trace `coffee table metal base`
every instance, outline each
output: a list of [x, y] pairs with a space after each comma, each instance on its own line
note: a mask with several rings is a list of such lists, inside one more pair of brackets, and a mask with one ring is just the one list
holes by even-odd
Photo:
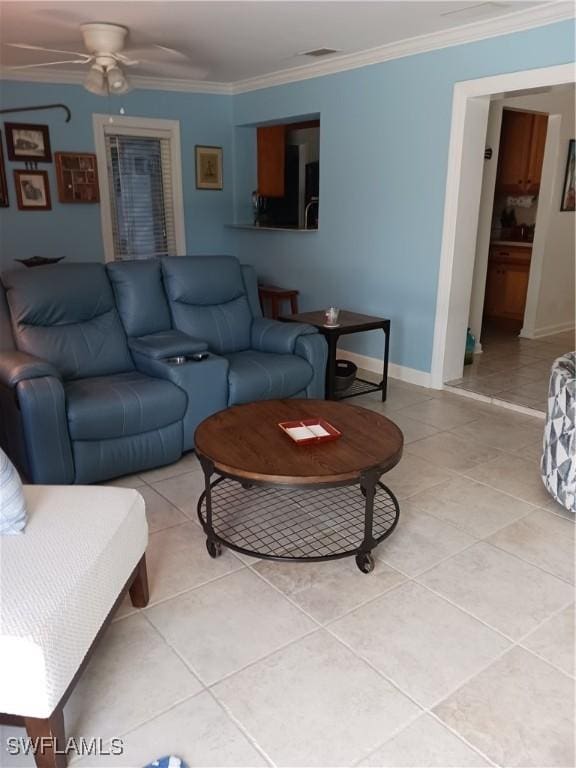
[[263, 559], [309, 562], [355, 557], [358, 568], [366, 574], [373, 570], [374, 562], [371, 552], [381, 542], [391, 534], [397, 524], [399, 516], [399, 504], [392, 491], [379, 480], [379, 473], [365, 473], [361, 483], [313, 486], [289, 486], [266, 483], [250, 483], [228, 476], [219, 475], [216, 480], [211, 480], [214, 471], [211, 464], [201, 459], [205, 475], [206, 487], [198, 502], [198, 517], [207, 536], [207, 548], [211, 557], [218, 557], [223, 546], [242, 554]]

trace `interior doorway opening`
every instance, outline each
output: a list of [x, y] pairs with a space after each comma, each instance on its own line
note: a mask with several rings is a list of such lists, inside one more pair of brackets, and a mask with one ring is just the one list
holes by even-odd
[[[492, 77], [455, 85], [442, 255], [437, 305], [432, 374], [433, 385], [439, 387], [463, 377], [466, 331], [469, 326], [477, 340], [475, 361], [483, 359], [486, 375], [499, 372], [488, 368], [491, 341], [494, 355], [510, 359], [512, 379], [519, 380], [520, 363], [535, 361], [536, 356], [525, 351], [530, 340], [540, 359], [573, 348], [574, 298], [574, 274], [567, 262], [574, 263], [574, 213], [564, 213], [564, 221], [558, 218], [565, 151], [568, 147], [568, 133], [573, 131], [574, 72], [570, 66], [563, 66]], [[506, 144], [507, 133], [515, 135], [515, 144], [523, 144], [522, 152], [499, 163], [500, 136]], [[545, 391], [548, 361], [537, 371], [523, 372], [543, 384], [534, 384], [531, 408]], [[554, 289], [550, 266], [565, 270], [566, 293]], [[571, 105], [572, 125], [559, 105], [560, 101]], [[555, 300], [565, 320], [550, 310]], [[482, 395], [494, 395], [485, 381]], [[521, 257], [520, 247], [530, 251], [530, 258]], [[540, 154], [542, 163], [539, 182], [538, 174]], [[524, 141], [518, 139], [521, 124]]]

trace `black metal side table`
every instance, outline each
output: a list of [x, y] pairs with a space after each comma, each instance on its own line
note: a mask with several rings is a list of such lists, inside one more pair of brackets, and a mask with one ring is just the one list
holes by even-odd
[[[329, 400], [345, 399], [377, 391], [382, 391], [382, 401], [386, 401], [388, 372], [390, 329], [390, 320], [383, 318], [355, 313], [342, 309], [339, 314], [339, 324], [334, 327], [325, 326], [324, 310], [279, 317], [281, 321], [305, 323], [315, 326], [326, 338], [328, 345], [328, 360], [326, 374], [326, 384], [325, 397]], [[357, 377], [351, 388], [342, 395], [338, 395], [335, 388], [337, 343], [341, 335], [345, 335], [379, 329], [384, 330], [385, 338], [382, 381], [378, 385]]]

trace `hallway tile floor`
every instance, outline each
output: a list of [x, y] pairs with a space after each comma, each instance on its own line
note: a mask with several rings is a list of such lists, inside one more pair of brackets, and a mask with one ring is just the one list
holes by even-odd
[[[376, 569], [369, 576], [360, 573], [351, 559], [315, 564], [274, 563], [238, 557], [228, 550], [215, 561], [208, 557], [194, 507], [203, 483], [197, 458], [190, 454], [173, 466], [115, 482], [119, 485], [136, 487], [145, 495], [151, 530], [148, 553], [151, 604], [140, 612], [125, 603], [104, 637], [65, 711], [69, 736], [123, 738], [125, 754], [72, 759], [77, 768], [141, 766], [162, 754], [177, 753], [192, 766], [395, 766], [431, 767], [506, 766], [569, 768], [574, 765], [574, 518], [550, 499], [540, 481], [538, 463], [543, 427], [542, 420], [453, 395], [391, 381], [388, 401], [382, 404], [374, 393], [352, 401], [395, 419], [407, 431], [404, 458], [385, 478], [402, 502], [398, 530], [376, 550]], [[9, 758], [2, 749], [0, 765], [13, 768], [32, 765], [30, 757]], [[4, 735], [23, 735], [20, 729], [4, 728]]]
[[453, 387], [545, 413], [548, 385], [551, 366], [556, 358], [576, 348], [575, 343], [574, 332], [569, 331], [538, 339], [526, 339], [508, 334], [492, 333], [482, 338], [483, 352], [474, 356], [474, 362], [470, 365], [465, 365], [462, 378], [448, 382], [448, 386]]

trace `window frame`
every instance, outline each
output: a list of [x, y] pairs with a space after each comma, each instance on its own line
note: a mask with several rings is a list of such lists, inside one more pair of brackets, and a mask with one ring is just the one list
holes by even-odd
[[136, 117], [114, 116], [102, 114], [93, 114], [94, 139], [99, 173], [100, 206], [102, 234], [105, 262], [116, 261], [112, 229], [112, 203], [109, 184], [105, 136], [107, 132], [121, 135], [163, 139], [168, 139], [170, 143], [173, 209], [176, 247], [176, 255], [186, 255], [185, 225], [183, 197], [180, 132], [180, 124], [178, 120]]

